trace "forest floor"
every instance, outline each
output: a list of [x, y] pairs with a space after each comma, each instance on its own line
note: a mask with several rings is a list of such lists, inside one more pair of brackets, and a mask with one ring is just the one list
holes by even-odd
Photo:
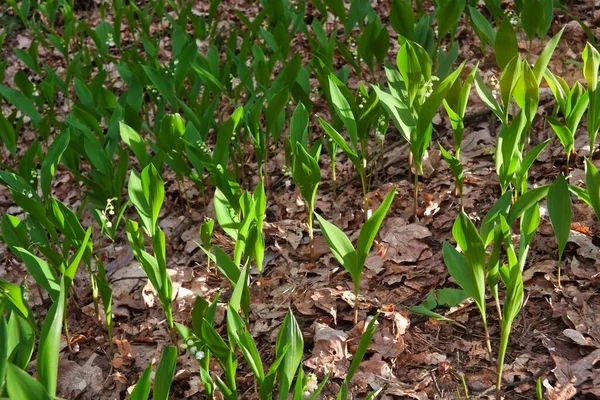
[[[449, 276], [441, 252], [443, 241], [452, 241], [451, 227], [460, 209], [452, 175], [437, 150], [437, 141], [449, 148], [452, 136], [447, 115], [441, 111], [434, 121], [435, 131], [422, 179], [418, 221], [412, 221], [412, 185], [409, 178], [407, 147], [394, 127], [390, 127], [377, 172], [371, 176], [370, 207], [375, 208], [394, 184], [399, 188], [395, 201], [380, 231], [376, 247], [368, 259], [361, 285], [359, 324], [352, 324], [352, 281], [331, 254], [321, 234], [316, 235], [315, 256], [311, 258], [305, 226], [306, 210], [290, 177], [283, 175], [284, 158], [281, 146], [272, 147], [268, 165], [269, 185], [265, 228], [267, 249], [264, 278], [258, 282], [258, 271], [252, 271], [250, 327], [264, 361], [272, 362], [276, 333], [289, 307], [293, 310], [303, 332], [305, 344], [304, 369], [315, 373], [320, 380], [329, 372], [332, 378], [325, 388], [326, 395], [336, 394], [368, 317], [381, 309], [379, 325], [370, 348], [354, 379], [352, 390], [358, 395], [383, 386], [382, 398], [421, 399], [455, 398], [464, 393], [461, 375], [472, 397], [493, 395], [497, 365], [487, 357], [480, 317], [474, 304], [466, 303], [440, 311], [460, 324], [442, 322], [408, 311], [408, 307], [421, 304], [432, 290], [456, 286]], [[533, 399], [537, 377], [541, 377], [551, 399], [584, 398], [600, 398], [600, 231], [600, 225], [590, 207], [575, 200], [572, 228], [563, 266], [562, 289], [556, 289], [557, 245], [542, 203], [542, 223], [533, 241], [525, 272], [525, 306], [515, 322], [507, 356], [504, 379], [507, 399]], [[104, 242], [94, 245], [107, 266], [109, 279], [114, 292], [115, 345], [111, 355], [103, 326], [94, 320], [89, 283], [83, 270], [75, 284], [78, 301], [69, 304], [68, 322], [73, 352], [63, 343], [59, 371], [59, 394], [67, 398], [94, 399], [123, 399], [149, 361], [158, 359], [164, 346], [170, 342], [168, 329], [151, 285], [135, 260], [123, 232], [114, 243]], [[202, 196], [190, 181], [183, 184], [191, 206], [188, 210], [173, 173], [165, 172], [166, 200], [160, 219], [167, 238], [167, 261], [173, 282], [175, 320], [189, 325], [191, 308], [196, 294], [212, 300], [218, 290], [226, 300], [231, 292], [229, 282], [213, 268], [207, 269], [207, 258], [197, 244], [199, 227], [205, 216], [215, 216], [210, 202], [205, 208]], [[473, 89], [470, 97], [462, 158], [465, 169], [464, 208], [471, 218], [479, 222], [500, 195], [493, 155], [499, 125]], [[355, 240], [362, 222], [361, 190], [351, 163], [340, 154], [337, 166], [338, 182], [346, 182], [333, 194], [328, 157], [321, 157], [323, 184], [317, 194], [316, 209]], [[582, 80], [579, 66], [569, 60], [579, 60], [586, 41], [582, 27], [557, 11], [552, 34], [568, 23], [549, 68], [569, 81]], [[532, 186], [550, 183], [564, 166], [563, 149], [541, 117], [533, 128], [531, 139], [534, 145], [552, 136], [552, 141], [531, 169], [529, 179]], [[492, 55], [483, 52], [472, 29], [459, 27], [461, 42], [459, 61], [467, 59], [466, 72], [478, 62], [480, 74], [486, 79], [499, 75]], [[186, 352], [179, 357], [173, 390], [174, 398], [203, 398], [196, 360]], [[58, 170], [54, 183], [55, 196], [76, 210], [82, 203], [81, 187], [66, 170]], [[14, 30], [1, 53], [9, 62], [4, 84], [11, 84], [14, 73], [23, 67], [11, 49], [27, 47], [31, 41], [30, 31]], [[11, 281], [32, 280], [2, 244], [0, 277]], [[575, 148], [580, 150], [570, 169], [569, 182], [579, 186], [585, 179], [583, 158], [588, 135], [579, 131]], [[221, 5], [222, 23], [235, 23], [234, 7], [254, 12], [254, 1], [234, 1]], [[570, 2], [570, 11], [588, 23], [599, 37], [597, 19], [583, 3]], [[256, 398], [250, 370], [242, 362], [239, 386], [243, 398]], [[4, 212], [19, 213], [5, 187], [0, 189], [0, 206]], [[523, 40], [518, 43], [523, 54], [539, 54], [545, 43]], [[489, 313], [493, 349], [499, 341], [498, 322], [495, 313]], [[540, 107], [549, 113], [554, 104], [549, 89], [542, 89]], [[20, 135], [20, 152], [24, 152], [36, 133], [26, 131]], [[80, 15], [93, 22], [101, 17], [93, 5]], [[226, 308], [225, 302], [218, 309], [216, 324], [221, 326]], [[216, 238], [220, 246], [232, 249], [232, 245], [224, 235]], [[248, 176], [245, 187], [255, 187], [257, 176]], [[254, 159], [248, 158], [246, 171], [256, 171]], [[67, 103], [57, 102], [57, 112], [68, 112]], [[380, 14], [386, 16], [386, 1], [378, 1]], [[159, 50], [166, 60], [171, 56], [167, 45]], [[81, 223], [92, 224], [93, 220], [86, 210]], [[310, 122], [313, 133], [321, 130], [315, 119]], [[42, 300], [32, 290], [32, 300], [42, 307]], [[304, 52], [305, 43], [298, 41], [297, 51]], [[319, 113], [328, 114], [325, 100]], [[491, 297], [487, 307], [495, 309]]]

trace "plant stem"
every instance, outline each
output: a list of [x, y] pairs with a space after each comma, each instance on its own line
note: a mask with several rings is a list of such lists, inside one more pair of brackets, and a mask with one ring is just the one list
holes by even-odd
[[499, 320], [502, 321], [502, 313], [500, 304], [498, 296], [496, 295], [495, 297], [494, 295], [496, 308], [498, 314]]
[[559, 289], [561, 286], [561, 267], [562, 261], [559, 257], [558, 264], [558, 273], [557, 282]]
[[496, 399], [500, 400], [501, 398], [502, 379], [504, 362], [510, 331], [512, 324], [510, 321], [505, 321], [507, 322], [502, 324], [501, 338], [499, 347], [498, 360], [497, 374], [496, 391]]
[[491, 345], [491, 344], [488, 327], [487, 322], [488, 321], [484, 321], [484, 330], [486, 345], [488, 352], [488, 356], [489, 354], [490, 361], [493, 360]]
[[309, 208], [309, 213], [307, 217], [308, 234], [309, 234], [310, 249], [311, 259], [314, 259], [314, 242], [313, 221], [313, 210]]
[[68, 328], [67, 315], [69, 313], [65, 312], [63, 314], [63, 319], [65, 335], [65, 339], [67, 343], [68, 347], [70, 353], [73, 353], [73, 350], [70, 341], [71, 339]]
[[363, 212], [365, 221], [368, 219], [368, 190], [366, 186], [365, 171], [363, 167], [359, 172], [360, 178], [361, 180], [363, 196], [362, 201]]
[[358, 322], [359, 301], [359, 290], [358, 286], [355, 285], [354, 295], [355, 295], [354, 311], [354, 315], [353, 322], [355, 326]]
[[414, 181], [414, 186], [413, 207], [413, 215], [416, 221], [417, 218], [418, 204], [418, 190], [419, 186], [418, 175], [416, 167], [415, 166]]

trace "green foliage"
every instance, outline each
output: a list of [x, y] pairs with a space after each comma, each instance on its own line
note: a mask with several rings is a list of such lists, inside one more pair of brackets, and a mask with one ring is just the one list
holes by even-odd
[[549, 218], [555, 235], [558, 247], [558, 285], [560, 288], [561, 282], [561, 263], [563, 255], [569, 236], [571, 223], [572, 211], [571, 199], [567, 182], [564, 175], [560, 174], [549, 188], [547, 201]]
[[[234, 11], [238, 24], [222, 24], [219, 0], [210, 1], [207, 12], [198, 16], [190, 3], [150, 1], [141, 5], [120, 0], [100, 4], [101, 22], [93, 27], [76, 13], [73, 1], [6, 1], [0, 45], [5, 46], [17, 28], [33, 40], [27, 49], [14, 48], [14, 55], [24, 69], [8, 74], [7, 61], [0, 61], [0, 139], [7, 152], [2, 156], [0, 179], [20, 212], [1, 217], [2, 242], [39, 288], [46, 317], [40, 326], [26, 299], [27, 286], [0, 280], [0, 383], [0, 396], [24, 399], [53, 399], [56, 395], [59, 340], [66, 318], [66, 305], [79, 265], [86, 265], [97, 319], [102, 301], [109, 344], [113, 336], [112, 287], [97, 249], [126, 235], [134, 255], [156, 290], [175, 343], [175, 327], [186, 348], [197, 358], [205, 396], [237, 399], [239, 354], [255, 377], [258, 397], [301, 400], [312, 379], [302, 368], [304, 345], [300, 325], [290, 310], [280, 328], [272, 364], [266, 367], [249, 328], [254, 264], [263, 280], [266, 242], [264, 229], [268, 200], [279, 188], [270, 181], [274, 163], [268, 160], [283, 147], [287, 169], [306, 204], [308, 235], [313, 250], [313, 220], [322, 178], [319, 164], [330, 162], [333, 193], [337, 194], [336, 162], [340, 149], [354, 166], [361, 181], [363, 211], [369, 215], [368, 193], [377, 176], [378, 160], [369, 153], [379, 144], [385, 152], [389, 117], [410, 149], [409, 171], [414, 171], [414, 213], [417, 217], [419, 176], [434, 132], [433, 121], [443, 103], [453, 132], [453, 150], [438, 146], [454, 177], [462, 208], [452, 230], [457, 248], [445, 242], [442, 253], [452, 278], [463, 289], [435, 288], [413, 311], [448, 322], [437, 308], [454, 306], [468, 296], [474, 299], [487, 330], [486, 290], [492, 293], [501, 322], [498, 352], [498, 394], [510, 333], [523, 301], [523, 272], [531, 243], [541, 220], [539, 201], [547, 198], [548, 214], [558, 245], [559, 273], [569, 235], [572, 214], [571, 193], [591, 207], [600, 219], [600, 179], [593, 158], [600, 123], [599, 56], [591, 29], [575, 17], [590, 40], [582, 54], [584, 83], [569, 84], [547, 68], [564, 30], [548, 40], [538, 58], [519, 48], [519, 38], [544, 40], [551, 27], [555, 5], [568, 12], [558, 1], [522, 0], [505, 12], [500, 1], [435, 0], [429, 8], [421, 1], [392, 0], [388, 23], [398, 36], [396, 67], [386, 64], [391, 47], [387, 22], [368, 1], [319, 0], [294, 2], [260, 0], [261, 11], [251, 19], [241, 10]], [[229, 282], [226, 333], [214, 324], [219, 294], [212, 301], [196, 298], [190, 328], [173, 321], [171, 280], [167, 271], [167, 237], [159, 225], [166, 197], [163, 176], [175, 176], [188, 212], [200, 211], [187, 195], [188, 182], [196, 185], [207, 207], [207, 194], [214, 190], [215, 221], [207, 217], [199, 227], [199, 245]], [[483, 219], [479, 231], [463, 209], [462, 193], [467, 164], [461, 164], [461, 147], [468, 119], [467, 104], [473, 83], [480, 97], [500, 122], [493, 154], [501, 196]], [[334, 256], [350, 274], [355, 292], [355, 323], [362, 270], [376, 235], [395, 197], [393, 189], [362, 227], [355, 247], [341, 230], [317, 214], [320, 228]], [[529, 188], [529, 171], [551, 140], [537, 141], [529, 135], [539, 116], [540, 86], [544, 78], [556, 101], [552, 114], [543, 116], [565, 150], [566, 168], [551, 184]], [[464, 19], [475, 32], [485, 54], [491, 47], [501, 75], [488, 87], [474, 67], [467, 75], [455, 62], [463, 45], [457, 29]], [[168, 399], [176, 364], [177, 348], [166, 346], [151, 384], [152, 366], [146, 367], [130, 397], [134, 399]], [[586, 160], [586, 188], [567, 184], [570, 160], [578, 151], [575, 138], [585, 113], [591, 154]], [[350, 382], [368, 348], [376, 327], [377, 315], [368, 322], [337, 398], [350, 397]], [[76, 211], [56, 197], [62, 193], [57, 174], [83, 193]], [[231, 256], [213, 242], [221, 230], [236, 243]], [[25, 372], [32, 358], [37, 360], [37, 380]], [[312, 122], [323, 97], [329, 112]], [[296, 50], [297, 40], [307, 39], [309, 54]], [[163, 38], [169, 36], [170, 60], [163, 57]], [[132, 32], [133, 43], [122, 43], [121, 32]], [[376, 84], [381, 71], [386, 74], [386, 89]], [[317, 398], [327, 381], [326, 377], [309, 398]], [[518, 253], [512, 241], [518, 220]], [[131, 202], [135, 211], [122, 222]], [[254, 165], [259, 179], [247, 170]], [[156, 30], [155, 20], [166, 22]]]
[[330, 249], [338, 261], [349, 273], [353, 281], [355, 298], [355, 307], [354, 321], [356, 324], [358, 315], [358, 298], [361, 278], [365, 262], [374, 240], [386, 214], [391, 206], [397, 190], [394, 188], [388, 194], [380, 206], [363, 225], [360, 231], [356, 250], [345, 233], [333, 224], [326, 220], [318, 214], [316, 215], [323, 234]]

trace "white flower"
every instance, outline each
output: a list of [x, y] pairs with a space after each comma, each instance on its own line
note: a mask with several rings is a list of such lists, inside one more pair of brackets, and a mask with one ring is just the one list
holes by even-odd
[[187, 347], [187, 344], [183, 343], [180, 345], [180, 348], [184, 350], [187, 349], [188, 345]]
[[195, 357], [198, 361], [199, 360], [203, 359], [205, 355], [203, 351], [199, 351], [195, 353]]
[[190, 346], [190, 352], [194, 354], [198, 351], [197, 350], [196, 346], [192, 346], [191, 348]]
[[106, 227], [110, 229], [110, 227], [111, 229], [113, 225], [111, 221], [107, 221], [106, 223]]
[[194, 341], [192, 339], [188, 339], [187, 344], [188, 346], [192, 346], [194, 345]]
[[28, 199], [29, 198], [32, 198], [33, 196], [33, 195], [31, 192], [27, 194]]

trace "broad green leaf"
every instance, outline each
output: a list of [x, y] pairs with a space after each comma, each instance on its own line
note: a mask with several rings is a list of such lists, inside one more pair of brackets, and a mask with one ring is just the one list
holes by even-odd
[[28, 116], [36, 123], [42, 121], [42, 116], [37, 109], [32, 101], [21, 92], [3, 85], [0, 85], [0, 96], [7, 100], [11, 104]]
[[475, 8], [470, 5], [468, 7], [469, 14], [472, 22], [472, 25], [482, 43], [488, 44], [493, 47], [496, 40], [496, 33], [490, 22]]
[[153, 364], [149, 363], [135, 385], [130, 397], [129, 400], [147, 400], [149, 396], [151, 387], [151, 381], [152, 365]]
[[297, 370], [302, 358], [304, 346], [302, 332], [291, 310], [288, 310], [279, 331], [276, 342], [276, 356], [280, 357], [283, 352], [285, 347], [289, 346], [285, 352], [284, 358], [278, 369], [279, 379], [279, 400], [285, 400], [291, 388]]
[[318, 214], [315, 214], [318, 220], [322, 232], [331, 251], [338, 261], [351, 275], [354, 281], [358, 272], [358, 256], [352, 244], [343, 231], [333, 224], [329, 222]]
[[56, 137], [48, 149], [41, 166], [41, 184], [42, 192], [47, 199], [51, 194], [51, 182], [62, 155], [69, 145], [70, 137], [69, 131], [65, 130]]
[[343, 122], [354, 149], [357, 149], [357, 141], [358, 135], [356, 122], [350, 105], [343, 95], [335, 82], [329, 76], [329, 83], [330, 93], [334, 108], [340, 118]]
[[499, 27], [494, 45], [496, 60], [501, 70], [503, 70], [508, 63], [516, 56], [519, 54], [517, 38], [509, 17], [505, 17]]
[[153, 400], [168, 400], [171, 385], [175, 370], [178, 352], [177, 347], [175, 346], [167, 346], [163, 351], [161, 359], [157, 368], [155, 377], [153, 395]]
[[542, 18], [540, 18], [540, 11], [543, 7], [540, 0], [524, 0], [523, 5], [521, 9], [521, 23], [523, 30], [531, 42], [533, 40], [539, 28], [540, 24], [544, 22]]
[[158, 91], [161, 96], [173, 107], [176, 107], [178, 103], [177, 97], [175, 95], [173, 91], [172, 83], [166, 78], [163, 72], [160, 72], [151, 67], [146, 65], [142, 65], [142, 69], [144, 70], [146, 74]]
[[22, 290], [19, 286], [4, 280], [0, 278], [0, 299], [4, 299], [8, 301], [9, 305], [19, 314], [26, 320], [30, 320], [31, 318], [30, 312], [28, 304], [24, 301], [23, 296]]
[[13, 249], [16, 253], [24, 262], [29, 272], [34, 278], [37, 284], [47, 291], [54, 301], [60, 297], [60, 279], [54, 268], [44, 260], [36, 256], [28, 250], [21, 247], [14, 247]]
[[42, 327], [37, 354], [37, 372], [39, 381], [50, 396], [55, 396], [56, 392], [61, 335], [66, 301], [65, 277], [60, 282], [59, 295], [51, 307], [46, 316]]
[[377, 94], [378, 97], [387, 112], [394, 122], [400, 133], [405, 139], [409, 144], [411, 140], [411, 133], [416, 127], [417, 122], [407, 106], [398, 98], [390, 94], [385, 92], [375, 85], [373, 88]]
[[549, 62], [564, 31], [565, 27], [563, 27], [558, 33], [549, 40], [537, 59], [534, 65], [533, 70], [534, 75], [539, 86], [543, 78]]
[[[237, 312], [238, 312], [242, 303], [243, 293], [248, 290], [248, 285], [249, 267], [248, 263], [246, 263], [239, 274], [239, 277], [236, 283], [232, 294], [229, 302], [229, 306]], [[247, 314], [249, 310], [244, 310], [244, 313]]]
[[546, 119], [559, 139], [565, 150], [567, 157], [569, 157], [573, 152], [575, 137], [574, 132], [571, 132], [571, 130], [561, 122], [555, 118], [548, 116]]
[[476, 282], [473, 271], [467, 261], [464, 255], [460, 253], [452, 246], [446, 242], [443, 243], [443, 258], [450, 274], [456, 282], [465, 292], [468, 296], [474, 299], [480, 308], [482, 304], [485, 308], [485, 280], [483, 286], [483, 291], [480, 282]]
[[363, 225], [360, 231], [356, 250], [357, 264], [359, 268], [359, 277], [374, 240], [385, 217], [394, 199], [396, 192], [395, 186], [386, 196], [379, 207]]
[[352, 361], [342, 385], [340, 391], [337, 396], [337, 400], [344, 400], [348, 398], [348, 386], [363, 359], [366, 352], [371, 342], [373, 336], [377, 327], [376, 323], [379, 315], [378, 313], [370, 320], [361, 336], [357, 349], [353, 357]]
[[321, 179], [321, 171], [316, 159], [309, 154], [303, 145], [297, 143], [294, 153], [294, 159], [292, 171], [292, 174], [294, 182], [298, 187], [309, 208], [308, 212], [312, 212], [314, 209], [314, 204], [316, 192]]
[[415, 22], [414, 17], [414, 13], [411, 2], [407, 0], [392, 0], [389, 17], [390, 23], [394, 30], [400, 35], [409, 40], [415, 40], [414, 29]]
[[598, 80], [598, 71], [600, 67], [600, 54], [593, 45], [588, 42], [582, 54], [583, 62], [583, 72], [588, 86], [587, 87], [589, 91], [595, 91], [597, 86]]
[[36, 380], [26, 372], [11, 363], [7, 364], [6, 383], [6, 388], [10, 399], [29, 400], [50, 400], [54, 398], [54, 396], [50, 396], [41, 383]]
[[479, 74], [475, 74], [475, 86], [479, 96], [484, 103], [492, 110], [501, 121], [504, 121], [505, 119], [504, 111], [501, 105], [496, 99], [493, 94], [482, 79]]
[[441, 41], [444, 37], [446, 33], [451, 32], [451, 29], [457, 24], [459, 19], [463, 12], [466, 2], [465, 0], [446, 0], [441, 2], [439, 8], [437, 9], [438, 29], [438, 41]]
[[141, 135], [132, 128], [123, 122], [119, 122], [120, 132], [121, 139], [130, 147], [140, 164], [142, 168], [148, 164], [149, 160], [149, 155], [148, 155], [145, 142]]
[[589, 201], [598, 219], [600, 220], [600, 175], [597, 168], [594, 164], [590, 159], [586, 158], [586, 165], [585, 169], [586, 175], [586, 182], [587, 190], [589, 197]]
[[533, 206], [537, 203], [548, 194], [549, 189], [551, 185], [544, 185], [539, 187], [532, 189], [520, 196], [511, 208], [506, 220], [509, 225], [516, 221], [526, 210]]
[[460, 196], [462, 196], [463, 181], [464, 177], [462, 163], [455, 157], [451, 154], [439, 143], [440, 152], [443, 158], [446, 162], [450, 168], [453, 175], [455, 176], [456, 184], [459, 190]]
[[328, 123], [320, 117], [318, 117], [319, 122], [325, 131], [328, 136], [342, 149], [355, 165], [360, 164], [360, 161], [357, 152], [349, 146], [345, 139]]
[[295, 151], [296, 142], [301, 143], [306, 149], [308, 145], [308, 135], [309, 117], [308, 112], [305, 107], [303, 103], [299, 103], [296, 107], [290, 121], [290, 140], [292, 147], [293, 151]]
[[254, 340], [250, 334], [246, 325], [234, 307], [230, 304], [228, 307], [227, 316], [227, 327], [229, 335], [237, 344], [245, 359], [260, 385], [264, 379], [264, 372], [260, 356]]
[[512, 202], [513, 191], [508, 190], [497, 200], [487, 213], [481, 224], [480, 235], [485, 248], [490, 244], [493, 238], [494, 227], [500, 222], [500, 217], [506, 217]]
[[572, 210], [570, 194], [567, 182], [564, 175], [560, 174], [549, 188], [547, 201], [548, 213], [558, 246], [558, 257], [560, 262], [569, 237], [571, 222]]

